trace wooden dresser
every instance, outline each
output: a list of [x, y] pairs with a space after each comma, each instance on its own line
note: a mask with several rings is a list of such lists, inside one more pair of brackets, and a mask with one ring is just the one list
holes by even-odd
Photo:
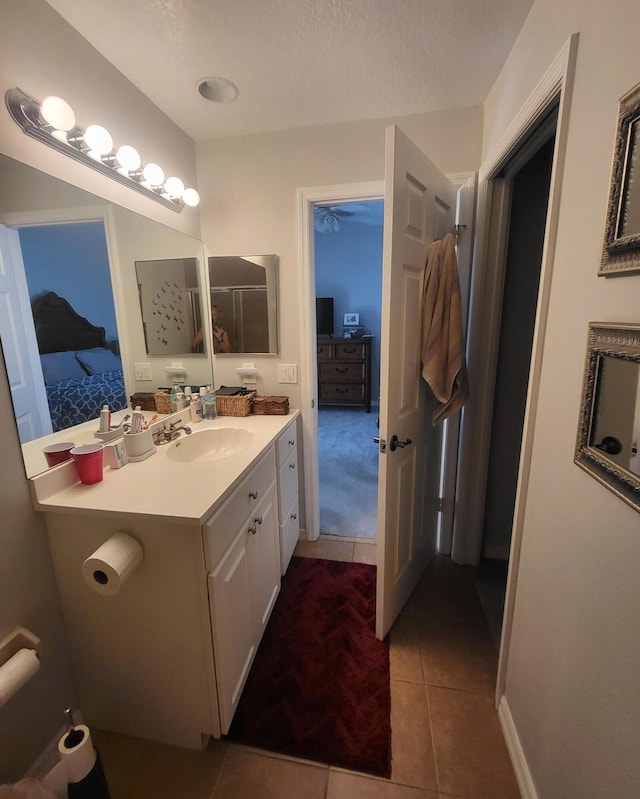
[[317, 338], [318, 398], [319, 405], [349, 405], [364, 406], [369, 413], [371, 409], [371, 363], [373, 338]]

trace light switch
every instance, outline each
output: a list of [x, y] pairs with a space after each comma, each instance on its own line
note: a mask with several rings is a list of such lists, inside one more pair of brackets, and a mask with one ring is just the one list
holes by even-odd
[[297, 383], [297, 364], [279, 364], [278, 377], [278, 383]]
[[135, 372], [135, 376], [136, 380], [145, 381], [150, 381], [154, 378], [152, 378], [151, 363], [134, 363]]

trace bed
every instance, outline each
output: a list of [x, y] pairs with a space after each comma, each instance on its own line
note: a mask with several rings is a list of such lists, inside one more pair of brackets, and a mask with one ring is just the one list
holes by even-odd
[[106, 343], [105, 328], [94, 325], [75, 311], [67, 300], [50, 291], [32, 301], [32, 309], [53, 432], [93, 419], [98, 419], [100, 411], [105, 404], [113, 411], [125, 408], [127, 404], [121, 361], [117, 351], [117, 342]]

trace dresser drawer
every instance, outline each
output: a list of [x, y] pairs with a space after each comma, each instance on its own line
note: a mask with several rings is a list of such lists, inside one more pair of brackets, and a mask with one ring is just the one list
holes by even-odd
[[334, 351], [336, 360], [364, 360], [366, 355], [365, 350], [365, 344], [356, 340], [352, 340], [345, 342], [336, 342]]
[[276, 442], [276, 461], [278, 467], [285, 463], [290, 454], [297, 449], [297, 428], [295, 420], [281, 433]]
[[317, 342], [317, 357], [318, 361], [326, 360], [330, 360], [333, 356], [332, 355], [332, 345], [330, 341], [325, 342]]
[[203, 527], [206, 566], [208, 570], [213, 570], [220, 559], [235, 538], [241, 526], [257, 508], [275, 479], [276, 472], [274, 448], [270, 447], [268, 451], [259, 462], [241, 482], [230, 496]]
[[327, 363], [320, 363], [319, 368], [320, 380], [340, 382], [363, 382], [365, 375], [365, 366], [364, 362], [358, 363], [332, 361]]
[[332, 383], [322, 383], [319, 387], [319, 402], [363, 402], [365, 398], [365, 386], [361, 383], [346, 384]]
[[280, 528], [281, 575], [284, 575], [299, 539], [299, 529], [300, 531], [298, 497], [296, 496], [292, 504], [286, 512]]

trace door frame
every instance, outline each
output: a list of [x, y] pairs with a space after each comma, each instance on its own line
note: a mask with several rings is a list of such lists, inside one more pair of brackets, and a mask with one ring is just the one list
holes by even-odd
[[[384, 180], [374, 181], [301, 188], [297, 192], [299, 238], [298, 249], [301, 277], [299, 287], [301, 410], [303, 439], [304, 491], [304, 527], [301, 532], [306, 540], [318, 540], [320, 526], [318, 448], [317, 381], [315, 314], [315, 275], [313, 210], [316, 205], [366, 201], [384, 199]], [[458, 251], [464, 318], [468, 318], [474, 233], [477, 174], [472, 171], [445, 175], [458, 189], [458, 202], [456, 210], [456, 224], [459, 228]], [[442, 468], [442, 496], [451, 496], [451, 501], [443, 505], [438, 532], [438, 551], [450, 555], [454, 514], [460, 413], [446, 421]], [[445, 484], [449, 490], [444, 492]]]
[[508, 657], [513, 620], [537, 407], [559, 213], [562, 176], [568, 133], [571, 94], [577, 53], [578, 35], [572, 34], [481, 167], [479, 174], [477, 213], [478, 222], [472, 281], [467, 355], [472, 386], [472, 399], [463, 412], [461, 431], [457, 494], [458, 512], [455, 517], [452, 556], [457, 563], [476, 566], [480, 558], [490, 429], [493, 400], [493, 383], [491, 376], [495, 374], [503, 276], [496, 267], [504, 231], [501, 225], [492, 227], [491, 207], [505, 202], [503, 187], [494, 179], [537, 123], [554, 103], [558, 102], [558, 116], [536, 316], [516, 494], [495, 699], [497, 707], [505, 692]]
[[301, 267], [301, 278], [299, 286], [300, 331], [301, 409], [303, 437], [304, 471], [305, 539], [313, 541], [318, 539], [320, 530], [318, 447], [317, 383], [315, 313], [315, 272], [313, 210], [316, 205], [384, 199], [384, 180], [376, 181], [325, 186], [298, 189], [299, 262]]

